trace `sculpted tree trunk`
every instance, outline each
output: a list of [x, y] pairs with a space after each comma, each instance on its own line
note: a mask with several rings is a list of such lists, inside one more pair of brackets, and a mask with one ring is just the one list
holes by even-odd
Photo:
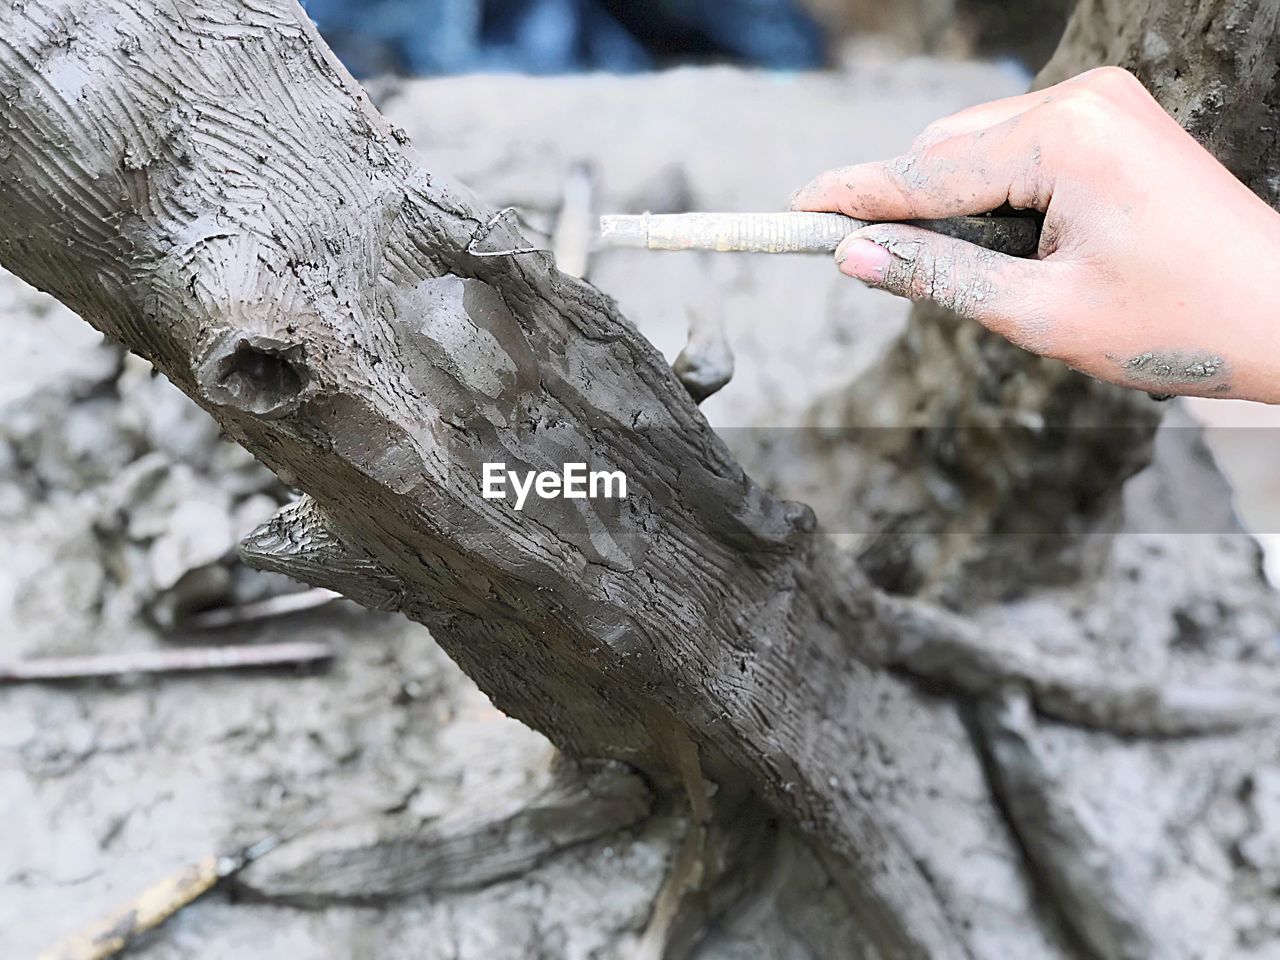
[[[893, 449], [859, 448], [841, 460], [859, 512], [878, 533], [856, 559], [819, 531], [813, 511], [753, 483], [717, 438], [659, 356], [593, 287], [559, 273], [500, 216], [424, 172], [289, 0], [9, 0], [0, 10], [0, 262], [152, 362], [303, 496], [246, 541], [246, 560], [422, 622], [501, 709], [545, 733], [574, 761], [614, 760], [640, 772], [659, 805], [684, 807], [692, 825], [637, 952], [672, 957], [699, 943], [713, 917], [759, 880], [776, 845], [804, 838], [841, 890], [856, 921], [849, 957], [1218, 957], [1268, 936], [1280, 803], [1258, 771], [1275, 757], [1275, 609], [1243, 536], [1224, 536], [1192, 552], [1184, 539], [1126, 534], [1125, 480], [1145, 465], [1159, 411], [1146, 399], [1086, 381], [945, 318], [917, 319], [884, 365], [819, 415], [856, 424], [871, 393], [894, 415], [964, 428], [942, 445], [931, 431], [887, 431]], [[1049, 72], [1111, 61], [1134, 67], [1256, 189], [1273, 189], [1275, 153], [1258, 129], [1258, 104], [1272, 96], [1278, 3], [1084, 4]], [[522, 511], [482, 495], [484, 463], [557, 472], [568, 461], [626, 474], [627, 499], [529, 500]], [[592, 823], [632, 823], [646, 805], [588, 764], [578, 785], [546, 787], [541, 803], [580, 804]], [[273, 888], [297, 900], [360, 896], [360, 885], [325, 877], [325, 857], [294, 848]], [[516, 865], [540, 854], [538, 815], [504, 822]], [[1152, 497], [1172, 492], [1167, 470], [1139, 477]], [[1058, 430], [1063, 411], [1095, 428], [1120, 418], [1123, 429]], [[1182, 481], [1204, 485], [1212, 470], [1184, 456]], [[1247, 89], [1235, 119], [1220, 103]]]

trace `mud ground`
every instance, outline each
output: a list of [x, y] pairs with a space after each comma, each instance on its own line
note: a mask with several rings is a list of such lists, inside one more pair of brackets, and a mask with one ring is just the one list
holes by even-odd
[[[214, 642], [258, 643], [299, 638], [329, 640], [339, 653], [330, 669], [303, 674], [264, 672], [50, 686], [0, 687], [0, 957], [25, 957], [89, 922], [146, 885], [195, 860], [277, 832], [392, 814], [423, 824], [513, 792], [544, 774], [553, 754], [546, 740], [497, 713], [415, 624], [339, 602], [323, 609], [209, 634], [183, 626], [192, 609], [245, 602], [299, 588], [281, 579], [248, 571], [234, 559], [234, 542], [290, 495], [236, 447], [219, 439], [211, 421], [141, 362], [123, 356], [63, 309], [4, 276], [0, 293], [6, 347], [0, 361], [0, 660]], [[843, 75], [805, 77], [686, 71], [633, 79], [483, 77], [405, 84], [379, 93], [392, 120], [405, 128], [433, 172], [462, 180], [496, 206], [514, 205], [531, 227], [553, 228], [572, 166], [590, 169], [597, 211], [777, 209], [810, 176], [826, 167], [892, 154], [937, 115], [1020, 89], [1026, 79], [1005, 68], [920, 60], [862, 63]], [[433, 890], [381, 902], [310, 909], [260, 902], [231, 886], [187, 909], [135, 951], [145, 958], [602, 958], [644, 925], [683, 825], [659, 814], [628, 830], [566, 848], [523, 876], [468, 889]], [[902, 324], [906, 305], [841, 279], [825, 258], [741, 258], [620, 251], [594, 257], [589, 275], [672, 360], [682, 347], [691, 313], [721, 318], [737, 358], [735, 380], [703, 406], [718, 427], [789, 426], [812, 396], [846, 382]], [[789, 865], [780, 864], [774, 881], [783, 907], [745, 905], [728, 919], [714, 955], [804, 957], [787, 927], [833, 904], [831, 891], [787, 883]]]

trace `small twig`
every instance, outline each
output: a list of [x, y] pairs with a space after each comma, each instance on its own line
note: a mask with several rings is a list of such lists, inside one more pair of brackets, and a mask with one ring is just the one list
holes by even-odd
[[327, 643], [300, 641], [273, 644], [187, 648], [129, 653], [31, 659], [0, 666], [0, 683], [57, 682], [140, 674], [159, 674], [317, 664], [331, 659], [335, 652]]
[[562, 203], [552, 237], [551, 243], [556, 265], [560, 271], [584, 279], [588, 270], [593, 229], [592, 212], [594, 189], [594, 179], [591, 167], [583, 163], [575, 163], [569, 170], [565, 183]]
[[284, 594], [245, 604], [202, 611], [183, 618], [182, 627], [198, 630], [216, 629], [305, 611], [324, 606], [342, 597], [338, 592], [322, 588], [317, 588]]
[[106, 918], [85, 931], [58, 944], [41, 954], [39, 960], [108, 960], [119, 955], [140, 937], [163, 924], [181, 910], [206, 894], [221, 882], [276, 846], [279, 838], [269, 837], [233, 854], [222, 856], [211, 855], [163, 879]]
[[687, 831], [670, 866], [665, 880], [655, 897], [650, 917], [643, 931], [626, 954], [628, 960], [663, 960], [672, 950], [673, 943], [688, 932], [690, 910], [698, 912], [708, 888], [718, 880], [712, 860], [713, 847], [721, 838], [715, 835], [710, 786], [704, 775], [698, 749], [687, 728], [666, 711], [655, 710], [649, 719], [648, 728], [664, 757], [683, 782], [689, 811]]

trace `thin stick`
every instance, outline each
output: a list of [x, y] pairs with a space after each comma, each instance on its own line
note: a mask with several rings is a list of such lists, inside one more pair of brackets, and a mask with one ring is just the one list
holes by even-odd
[[[851, 233], [871, 223], [835, 213], [790, 212], [786, 213], [706, 213], [622, 215], [602, 216], [600, 236], [601, 246], [646, 248], [652, 250], [696, 250], [756, 253], [830, 253]], [[961, 217], [908, 223], [1012, 256], [1028, 256], [1036, 252], [1040, 227], [1034, 217], [992, 217]]]
[[562, 204], [552, 237], [551, 245], [557, 268], [562, 272], [584, 279], [588, 270], [593, 222], [591, 217], [595, 183], [591, 168], [585, 164], [577, 163], [570, 168], [564, 188]]
[[147, 889], [104, 919], [78, 934], [63, 941], [41, 954], [38, 960], [110, 960], [123, 952], [141, 936], [155, 929], [211, 890], [222, 881], [277, 845], [279, 838], [269, 837], [235, 854], [224, 856], [207, 856], [198, 862], [170, 875]]
[[130, 653], [32, 659], [0, 666], [0, 683], [55, 682], [139, 674], [158, 674], [316, 664], [331, 659], [334, 654], [333, 648], [324, 643], [300, 641], [273, 644], [224, 646], [145, 651]]
[[244, 623], [258, 621], [305, 611], [327, 605], [342, 597], [341, 593], [323, 588], [315, 588], [307, 590], [283, 594], [235, 606], [216, 608], [189, 615], [181, 621], [184, 628], [196, 630], [211, 630]]
[[159, 926], [179, 911], [212, 889], [224, 876], [218, 856], [209, 856], [197, 863], [168, 877], [152, 886], [108, 917], [83, 932], [60, 943], [41, 954], [38, 960], [107, 960], [118, 955], [141, 935]]

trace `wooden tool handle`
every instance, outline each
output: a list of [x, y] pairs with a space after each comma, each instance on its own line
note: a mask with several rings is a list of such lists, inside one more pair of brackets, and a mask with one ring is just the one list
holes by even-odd
[[[785, 213], [707, 213], [619, 215], [601, 217], [601, 245], [638, 247], [654, 250], [694, 250], [755, 253], [831, 253], [847, 235], [871, 223], [836, 213], [791, 212]], [[915, 221], [908, 223], [1012, 256], [1029, 256], [1036, 251], [1039, 239], [1039, 221], [1033, 217], [984, 216]]]

